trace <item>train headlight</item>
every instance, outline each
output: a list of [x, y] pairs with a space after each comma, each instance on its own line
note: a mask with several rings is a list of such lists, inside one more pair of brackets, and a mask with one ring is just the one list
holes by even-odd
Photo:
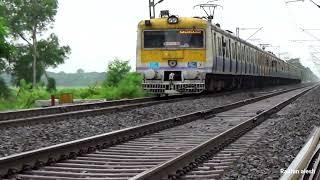
[[145, 79], [154, 79], [156, 76], [156, 72], [153, 70], [152, 69], [145, 71], [144, 74]]
[[172, 68], [177, 66], [177, 61], [175, 60], [169, 60], [168, 63], [168, 65]]
[[197, 79], [197, 78], [199, 74], [199, 72], [197, 71], [184, 71], [183, 74], [184, 79], [190, 80]]
[[167, 22], [170, 24], [177, 24], [179, 22], [179, 18], [173, 15], [171, 16], [167, 19]]

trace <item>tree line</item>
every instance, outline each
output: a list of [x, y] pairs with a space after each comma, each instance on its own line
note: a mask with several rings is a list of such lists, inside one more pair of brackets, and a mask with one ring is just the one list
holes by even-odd
[[292, 59], [291, 59], [287, 61], [288, 63], [293, 65], [303, 70], [302, 75], [302, 81], [304, 82], [308, 81], [315, 82], [319, 80], [319, 79], [311, 70], [311, 69], [302, 65], [299, 58], [294, 58]]

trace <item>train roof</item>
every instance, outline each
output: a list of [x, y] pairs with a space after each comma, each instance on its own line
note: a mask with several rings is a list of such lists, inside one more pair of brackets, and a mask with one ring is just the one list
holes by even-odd
[[278, 59], [280, 59], [275, 56], [275, 55], [262, 49], [261, 48], [254, 45], [242, 39], [227, 31], [222, 29], [219, 27], [213, 24], [212, 25], [211, 24], [212, 28], [213, 29], [218, 32], [222, 34], [223, 34], [223, 35], [236, 40], [250, 47], [262, 52], [273, 56]]
[[272, 56], [278, 60], [290, 65], [291, 66], [299, 69], [301, 69], [297, 67], [291, 64], [290, 64], [283, 60], [279, 58], [274, 54], [271, 52], [266, 51], [262, 49], [261, 48], [254, 45], [236, 36], [232, 33], [231, 33], [226, 30], [224, 30], [217, 26], [218, 25], [211, 24], [212, 29], [213, 29], [218, 32], [230, 38], [235, 39], [243, 44], [247, 44], [246, 45], [259, 51], [269, 55]]
[[149, 20], [147, 20], [151, 22], [151, 26], [146, 25], [145, 20], [141, 21], [138, 26], [138, 28], [143, 30], [152, 29], [167, 29], [169, 28], [174, 29], [193, 28], [202, 28], [204, 29], [208, 27], [208, 21], [204, 20], [204, 19], [188, 17], [179, 17], [179, 23], [177, 24], [168, 24], [167, 19], [169, 18], [165, 17], [163, 18], [158, 18]]

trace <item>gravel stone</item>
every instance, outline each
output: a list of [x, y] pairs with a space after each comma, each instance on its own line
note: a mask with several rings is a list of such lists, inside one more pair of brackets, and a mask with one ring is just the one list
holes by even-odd
[[216, 97], [209, 97], [190, 100], [179, 101], [177, 102], [154, 105], [147, 107], [139, 108], [122, 112], [109, 113], [104, 115], [83, 117], [81, 118], [68, 118], [62, 121], [53, 122], [17, 127], [0, 127], [0, 157], [1, 157], [49, 146], [61, 143], [75, 140], [92, 136], [142, 124], [189, 113], [219, 106], [249, 98], [253, 96], [259, 96], [266, 92], [269, 92], [278, 89], [288, 88], [294, 86], [283, 86], [279, 87], [275, 87], [262, 90], [251, 90], [246, 92]]
[[320, 126], [319, 116], [320, 118], [320, 86], [300, 98], [292, 104], [283, 109], [270, 119], [268, 129], [264, 135], [253, 145], [249, 149], [247, 153], [241, 157], [239, 159], [224, 175], [221, 179], [278, 179], [282, 176], [279, 169], [285, 169], [289, 166], [306, 142], [314, 127]]

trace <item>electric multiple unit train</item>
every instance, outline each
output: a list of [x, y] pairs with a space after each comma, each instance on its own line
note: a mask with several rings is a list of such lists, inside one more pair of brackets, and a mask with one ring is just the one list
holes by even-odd
[[141, 21], [138, 26], [137, 39], [137, 57], [136, 68], [143, 76], [143, 88], [153, 94], [161, 95], [166, 94], [185, 94], [200, 93], [206, 91], [218, 91], [224, 89], [230, 89], [248, 87], [260, 87], [268, 85], [295, 83], [301, 82], [301, 77], [302, 71], [280, 59], [270, 52], [267, 52], [235, 36], [229, 31], [224, 31], [217, 25], [212, 24], [210, 20], [200, 18], [169, 16], [159, 18]]

